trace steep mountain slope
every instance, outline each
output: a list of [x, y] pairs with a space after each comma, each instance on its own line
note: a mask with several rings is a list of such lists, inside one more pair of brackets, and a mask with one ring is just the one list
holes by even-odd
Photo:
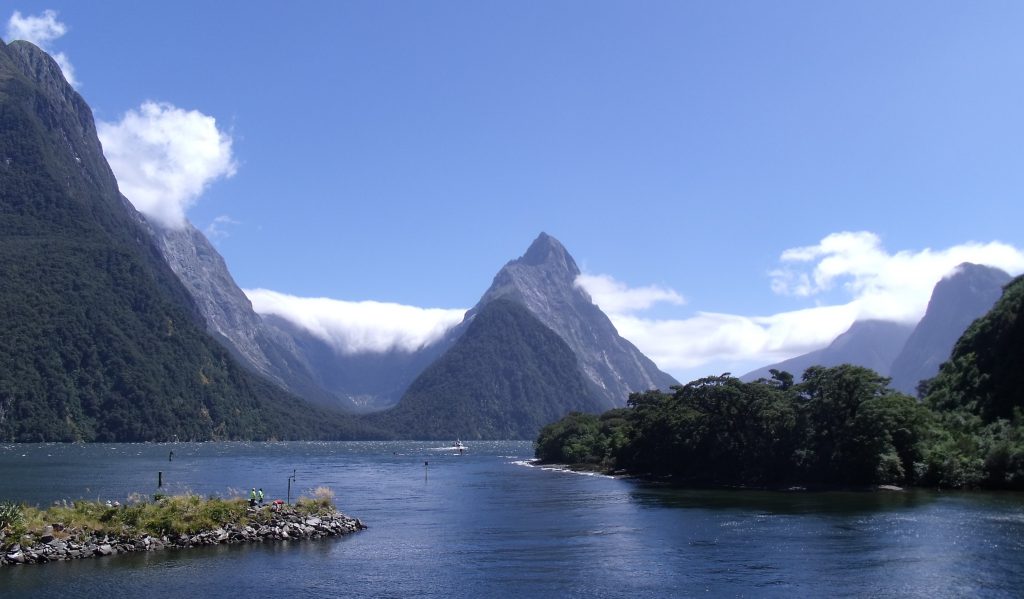
[[[592, 385], [604, 409], [624, 406], [630, 392], [659, 388], [666, 389], [678, 382], [663, 372], [631, 343], [620, 336], [609, 319], [593, 302], [587, 293], [574, 283], [581, 272], [575, 262], [559, 241], [542, 232], [523, 256], [506, 264], [495, 277], [490, 287], [476, 306], [466, 316], [467, 324], [488, 304], [498, 299], [507, 299], [525, 306], [542, 323], [560, 336], [572, 350], [585, 377]], [[452, 334], [457, 337], [462, 329], [458, 328]]]
[[217, 250], [202, 233], [190, 224], [181, 229], [171, 229], [145, 223], [163, 256], [196, 303], [206, 322], [208, 331], [233, 352], [242, 364], [306, 400], [324, 406], [356, 413], [382, 410], [395, 405], [414, 378], [431, 362], [442, 354], [447, 345], [436, 343], [414, 352], [398, 351], [345, 354], [303, 328], [278, 316], [257, 314], [243, 291], [238, 287]]
[[999, 418], [1013, 419], [1015, 411], [1024, 410], [1024, 304], [1024, 277], [1018, 277], [1006, 286], [1002, 296], [988, 313], [973, 322], [955, 344], [948, 362], [943, 364], [938, 375], [928, 383], [928, 401], [942, 409], [964, 408], [981, 415], [986, 422]]
[[263, 321], [273, 334], [285, 337], [300, 359], [307, 367], [319, 389], [330, 394], [332, 402], [343, 405], [347, 410], [357, 412], [371, 412], [383, 410], [394, 406], [414, 379], [449, 347], [450, 343], [435, 343], [411, 352], [399, 350], [345, 354], [338, 351], [325, 341], [285, 319], [272, 315], [262, 315]]
[[1010, 280], [1010, 276], [1002, 270], [982, 265], [964, 263], [935, 285], [927, 310], [891, 367], [892, 387], [915, 396], [918, 383], [937, 375], [940, 365], [948, 359], [955, 343], [973, 321], [989, 311], [1001, 295], [1003, 286]]
[[328, 393], [317, 384], [307, 362], [290, 335], [265, 324], [263, 319], [253, 311], [251, 303], [231, 276], [222, 257], [204, 235], [188, 222], [179, 230], [147, 223], [147, 227], [159, 250], [177, 277], [189, 292], [205, 321], [207, 330], [233, 352], [242, 364], [308, 401], [331, 407], [350, 407]]
[[888, 321], [874, 320], [856, 321], [846, 332], [836, 338], [828, 347], [810, 352], [773, 365], [764, 367], [743, 375], [740, 379], [747, 382], [770, 377], [769, 371], [775, 369], [791, 373], [798, 381], [806, 369], [813, 365], [818, 365], [830, 367], [848, 363], [869, 368], [883, 375], [887, 375], [894, 359], [899, 353], [913, 330], [912, 326]]
[[396, 407], [388, 412], [372, 415], [369, 421], [404, 438], [441, 439], [467, 438], [484, 439], [533, 438], [542, 426], [572, 411], [597, 411], [599, 402], [577, 365], [577, 357], [566, 343], [519, 303], [497, 298], [481, 307], [455, 344], [415, 380]]
[[27, 42], [0, 43], [0, 282], [0, 439], [22, 441], [63, 440], [119, 440], [337, 437], [355, 433], [338, 417], [315, 409], [245, 371], [205, 331], [196, 306], [160, 255], [130, 204], [120, 194], [97, 139], [91, 110], [63, 78], [55, 61]]

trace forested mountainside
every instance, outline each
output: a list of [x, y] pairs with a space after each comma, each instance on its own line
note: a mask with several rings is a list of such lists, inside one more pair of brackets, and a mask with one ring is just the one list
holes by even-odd
[[129, 203], [120, 194], [97, 139], [91, 109], [65, 81], [57, 64], [35, 45], [21, 41], [0, 45], [0, 281], [0, 439], [7, 441], [108, 441], [303, 438], [334, 438], [357, 435], [357, 424], [312, 407], [241, 368], [227, 351], [206, 333], [195, 304], [162, 258]]

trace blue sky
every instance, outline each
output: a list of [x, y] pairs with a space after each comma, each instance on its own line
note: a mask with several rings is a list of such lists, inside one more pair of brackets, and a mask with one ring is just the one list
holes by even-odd
[[[351, 329], [421, 330], [426, 339], [475, 303], [499, 268], [545, 230], [562, 241], [588, 275], [585, 284], [625, 336], [681, 380], [728, 370], [738, 373], [822, 344], [860, 317], [917, 318], [937, 277], [965, 258], [1024, 272], [1024, 108], [1024, 3], [849, 2], [461, 2], [108, 2], [19, 2], [9, 5], [7, 34], [50, 32], [36, 42], [74, 67], [75, 84], [105, 127], [104, 144], [124, 191], [138, 208], [145, 197], [156, 214], [182, 214], [210, 233], [242, 288], [268, 291], [254, 301], [261, 310], [287, 313], [344, 336]], [[419, 312], [364, 301], [449, 310]], [[300, 298], [333, 298], [314, 306]]]

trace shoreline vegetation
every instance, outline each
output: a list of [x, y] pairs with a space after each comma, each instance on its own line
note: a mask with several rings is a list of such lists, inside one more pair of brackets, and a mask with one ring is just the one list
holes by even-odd
[[772, 370], [772, 378], [745, 383], [727, 374], [703, 379], [672, 388], [672, 393], [653, 391], [631, 394], [628, 406], [597, 415], [573, 413], [542, 429], [535, 444], [539, 464], [570, 464], [572, 468], [628, 476], [644, 480], [691, 487], [778, 489], [863, 489], [901, 487], [1024, 490], [1024, 412], [1011, 401], [999, 411], [980, 409], [980, 401], [950, 401], [948, 366], [928, 385], [922, 402], [888, 388], [889, 379], [861, 366], [843, 365], [829, 368], [817, 366], [808, 369], [799, 383], [787, 372]]
[[99, 501], [59, 502], [45, 509], [12, 502], [0, 502], [0, 566], [43, 563], [130, 553], [188, 548], [221, 544], [261, 543], [293, 539], [314, 539], [347, 535], [367, 528], [359, 519], [350, 517], [336, 510], [333, 492], [324, 486], [314, 490], [312, 498], [300, 498], [294, 506], [276, 503], [254, 507], [242, 498], [201, 497], [193, 494], [147, 498], [135, 494], [123, 506]]

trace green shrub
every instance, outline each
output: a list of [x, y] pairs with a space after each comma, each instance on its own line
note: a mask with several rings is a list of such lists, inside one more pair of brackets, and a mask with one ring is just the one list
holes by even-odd
[[15, 526], [23, 522], [23, 510], [21, 505], [13, 502], [0, 502], [0, 530]]

